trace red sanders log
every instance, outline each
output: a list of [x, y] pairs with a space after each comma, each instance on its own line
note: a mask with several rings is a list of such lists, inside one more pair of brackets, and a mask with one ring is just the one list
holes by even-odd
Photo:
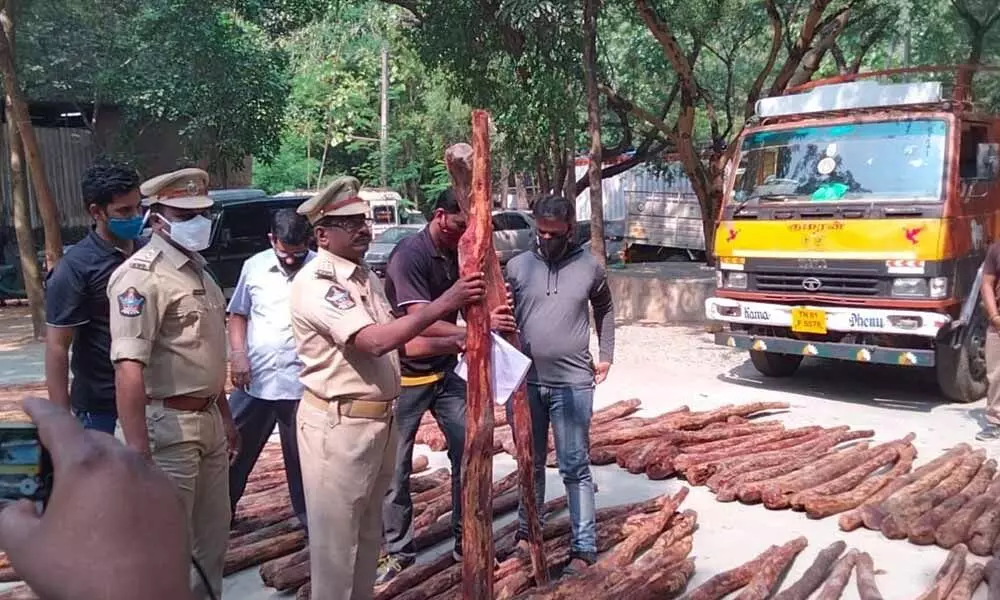
[[[493, 578], [482, 574], [492, 572], [493, 560], [491, 504], [492, 500], [493, 410], [491, 376], [490, 312], [488, 303], [484, 301], [466, 307], [466, 357], [468, 368], [467, 416], [464, 455], [462, 496], [463, 516], [463, 540], [462, 587], [464, 600], [488, 600], [493, 598]], [[474, 111], [472, 116], [473, 162], [469, 206], [468, 228], [459, 243], [460, 275], [486, 271], [486, 258], [493, 254], [492, 239], [490, 175], [489, 114], [483, 111]]]

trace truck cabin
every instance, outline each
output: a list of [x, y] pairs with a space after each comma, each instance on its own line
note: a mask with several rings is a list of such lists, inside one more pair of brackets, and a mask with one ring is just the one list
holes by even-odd
[[[976, 112], [970, 103], [947, 100], [942, 84], [935, 82], [881, 85], [870, 80], [817, 87], [806, 93], [759, 100], [756, 118], [741, 139], [738, 167], [731, 176], [721, 219], [833, 219], [919, 217], [959, 217], [1000, 207], [996, 181], [1000, 140], [1000, 117]], [[988, 205], [970, 200], [989, 198]]]
[[[721, 277], [719, 296], [766, 295], [770, 301], [793, 302], [804, 297], [829, 304], [888, 305], [936, 310], [956, 317], [972, 286], [984, 253], [1000, 227], [1000, 150], [1000, 118], [975, 111], [972, 103], [947, 99], [941, 82], [889, 84], [860, 81], [816, 87], [805, 93], [759, 100], [756, 117], [741, 138], [738, 162], [727, 184], [715, 249], [724, 270], [726, 261], [747, 262], [733, 255], [760, 256], [750, 273], [734, 277], [749, 284], [741, 290]], [[778, 240], [755, 233], [736, 240], [742, 222], [783, 221], [787, 226]], [[828, 276], [819, 289], [807, 290], [791, 271], [812, 270], [823, 268]], [[871, 236], [850, 222], [897, 221], [900, 228], [872, 223]], [[897, 278], [908, 269], [915, 272], [917, 263], [924, 278]]]

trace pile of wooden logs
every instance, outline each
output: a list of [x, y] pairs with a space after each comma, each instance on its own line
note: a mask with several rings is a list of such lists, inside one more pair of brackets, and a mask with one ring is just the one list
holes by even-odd
[[[533, 588], [529, 558], [518, 550], [514, 537], [518, 524], [514, 522], [494, 532], [495, 554], [499, 562], [493, 574], [495, 598], [508, 600], [516, 597], [537, 600], [573, 599], [583, 593], [590, 598], [656, 598], [669, 596], [683, 590], [694, 569], [694, 562], [689, 559], [698, 515], [692, 511], [677, 512], [688, 492], [685, 488], [676, 494], [637, 503], [600, 509], [596, 512], [598, 549], [602, 554], [598, 562], [577, 575], [564, 577], [542, 588]], [[406, 570], [394, 580], [376, 590], [375, 600], [439, 600], [460, 598], [461, 565], [455, 564], [449, 553], [435, 560]], [[568, 515], [557, 519], [549, 519], [542, 532], [548, 565], [557, 572], [569, 563], [570, 522]], [[544, 507], [550, 513], [560, 506], [551, 502]]]
[[968, 444], [960, 444], [920, 467], [887, 483], [855, 509], [840, 516], [840, 528], [849, 531], [863, 526], [881, 532], [890, 539], [906, 539], [915, 544], [923, 545], [936, 544], [949, 550], [964, 544], [975, 555], [988, 556], [1000, 553], [1000, 480], [997, 476], [997, 461], [987, 458], [984, 450], [973, 450]]
[[[807, 545], [807, 538], [799, 537], [781, 546], [773, 546], [752, 560], [731, 570], [716, 575], [688, 594], [684, 600], [719, 600], [733, 592], [740, 591], [735, 600], [762, 600], [772, 597], [776, 600], [806, 600], [819, 590], [816, 599], [821, 600], [836, 600], [841, 597], [851, 578], [852, 572], [856, 572], [856, 582], [861, 600], [881, 600], [882, 598], [875, 580], [875, 570], [871, 556], [854, 549], [846, 550], [845, 542], [837, 542], [820, 551], [800, 578], [778, 592], [780, 579]], [[944, 595], [934, 596], [940, 600], [949, 597], [946, 590]]]

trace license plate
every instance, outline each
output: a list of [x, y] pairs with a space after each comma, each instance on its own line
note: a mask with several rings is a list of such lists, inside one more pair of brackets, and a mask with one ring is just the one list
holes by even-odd
[[825, 311], [812, 309], [794, 308], [792, 311], [792, 331], [803, 333], [827, 334], [826, 315]]

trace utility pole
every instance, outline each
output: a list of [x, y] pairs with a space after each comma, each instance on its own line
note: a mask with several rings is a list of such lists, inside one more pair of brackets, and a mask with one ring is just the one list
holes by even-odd
[[381, 53], [381, 116], [380, 139], [380, 147], [381, 161], [380, 165], [381, 175], [381, 186], [384, 188], [388, 187], [388, 170], [387, 157], [388, 135], [388, 90], [389, 84], [388, 51], [388, 46], [387, 42], [383, 41]]

